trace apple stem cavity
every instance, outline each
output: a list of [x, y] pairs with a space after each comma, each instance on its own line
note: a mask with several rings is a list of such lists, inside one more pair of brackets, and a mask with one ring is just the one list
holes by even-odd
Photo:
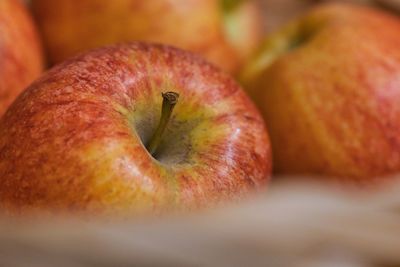
[[157, 128], [149, 142], [146, 147], [149, 153], [153, 156], [154, 156], [161, 142], [162, 138], [172, 114], [174, 108], [177, 103], [179, 98], [179, 94], [175, 92], [164, 92], [166, 93], [162, 93], [163, 100], [162, 104], [161, 117]]

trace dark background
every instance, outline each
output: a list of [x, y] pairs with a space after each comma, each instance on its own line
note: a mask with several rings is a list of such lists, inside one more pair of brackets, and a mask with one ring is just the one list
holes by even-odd
[[353, 3], [373, 5], [382, 8], [387, 9], [394, 12], [400, 12], [400, 0], [258, 0], [259, 4], [263, 8], [265, 15], [264, 27], [267, 32], [271, 32], [292, 18], [297, 16], [308, 9], [320, 3], [327, 2], [336, 2]]

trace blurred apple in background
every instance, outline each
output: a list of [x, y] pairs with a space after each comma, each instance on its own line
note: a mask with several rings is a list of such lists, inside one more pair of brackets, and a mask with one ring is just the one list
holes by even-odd
[[224, 200], [240, 198], [252, 191], [263, 188], [267, 184], [271, 170], [270, 145], [262, 117], [245, 93], [233, 79], [208, 63], [190, 53], [168, 47], [136, 43], [100, 49], [70, 60], [55, 67], [30, 86], [13, 104], [0, 122], [0, 205], [3, 210], [45, 209], [52, 210], [114, 211], [206, 207]]
[[41, 44], [34, 24], [24, 5], [18, 0], [1, 0], [0, 3], [0, 90], [0, 116], [2, 116], [6, 109], [21, 91], [41, 73], [43, 66]]
[[127, 41], [134, 41], [138, 40], [169, 44], [201, 54], [211, 61], [226, 70], [234, 72], [249, 55], [259, 43], [261, 28], [260, 15], [255, 3], [250, 0], [154, 0], [150, 1], [136, 0], [81, 0], [77, 1], [65, 0], [32, 0], [32, 7], [43, 34], [44, 40], [48, 50], [50, 59], [54, 63], [59, 62], [79, 52], [99, 46]]
[[400, 23], [399, 18], [375, 9], [367, 7], [339, 4], [331, 4], [316, 8], [303, 17], [291, 23], [267, 39], [259, 52], [241, 73], [241, 80], [263, 113], [270, 132], [274, 156], [274, 167], [279, 174], [312, 174], [344, 177], [345, 181], [367, 182], [376, 177], [400, 172]]

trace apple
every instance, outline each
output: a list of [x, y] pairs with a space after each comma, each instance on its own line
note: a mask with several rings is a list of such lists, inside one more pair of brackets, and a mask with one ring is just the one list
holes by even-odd
[[259, 44], [261, 29], [261, 23], [258, 9], [254, 1], [244, 0], [154, 0], [150, 1], [136, 0], [82, 0], [78, 1], [64, 0], [32, 0], [32, 7], [43, 34], [44, 40], [52, 62], [59, 62], [79, 52], [100, 46], [129, 41], [145, 41], [169, 44], [201, 54], [209, 60], [228, 71], [234, 72], [247, 58]]
[[20, 92], [41, 73], [43, 66], [43, 57], [39, 37], [32, 19], [23, 4], [18, 0], [1, 0], [0, 3], [0, 90], [0, 117]]
[[250, 192], [265, 188], [269, 179], [271, 168], [271, 159], [268, 135], [261, 115], [241, 87], [227, 74], [193, 54], [167, 46], [133, 43], [100, 48], [69, 60], [53, 68], [32, 84], [13, 104], [0, 122], [0, 208], [12, 212], [21, 212], [33, 210], [99, 212], [132, 212], [163, 211], [171, 209], [188, 210], [203, 208], [227, 201], [240, 200]]
[[317, 7], [267, 38], [260, 50], [242, 71], [240, 77], [241, 82], [258, 105], [266, 121], [270, 134], [274, 160], [274, 170], [279, 174], [311, 174], [321, 176], [340, 177], [339, 181], [366, 185], [381, 181], [379, 177], [400, 173], [400, 22], [399, 18], [370, 7], [341, 4], [328, 4]]

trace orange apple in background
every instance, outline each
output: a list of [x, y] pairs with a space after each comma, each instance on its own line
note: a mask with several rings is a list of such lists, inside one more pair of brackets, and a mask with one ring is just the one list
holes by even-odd
[[259, 12], [254, 2], [250, 0], [153, 0], [149, 1], [139, 0], [81, 0], [77, 1], [69, 0], [32, 0], [32, 7], [42, 31], [43, 37], [49, 53], [50, 60], [54, 63], [59, 62], [79, 52], [95, 47], [127, 41], [146, 41], [169, 44], [188, 50], [199, 53], [212, 62], [226, 70], [234, 72], [249, 55], [259, 43], [261, 27]]
[[343, 177], [344, 181], [352, 181], [363, 183], [372, 183], [375, 178], [400, 172], [400, 22], [399, 18], [375, 9], [367, 7], [339, 4], [331, 4], [318, 7], [274, 34], [266, 40], [259, 52], [241, 73], [241, 80], [261, 110], [270, 132], [274, 158], [274, 168], [278, 174], [311, 174]]
[[186, 209], [211, 206], [221, 201], [244, 197], [249, 192], [263, 188], [267, 184], [271, 170], [270, 145], [262, 117], [245, 93], [231, 77], [191, 53], [165, 46], [136, 43], [99, 49], [72, 59], [53, 68], [27, 89], [13, 104], [0, 122], [0, 210], [19, 211], [37, 209], [60, 211], [73, 210], [94, 212], [143, 210]]
[[6, 109], [23, 89], [41, 73], [43, 66], [41, 44], [39, 40], [37, 31], [31, 17], [22, 3], [18, 0], [1, 0], [0, 3], [0, 90], [0, 116], [2, 116]]

